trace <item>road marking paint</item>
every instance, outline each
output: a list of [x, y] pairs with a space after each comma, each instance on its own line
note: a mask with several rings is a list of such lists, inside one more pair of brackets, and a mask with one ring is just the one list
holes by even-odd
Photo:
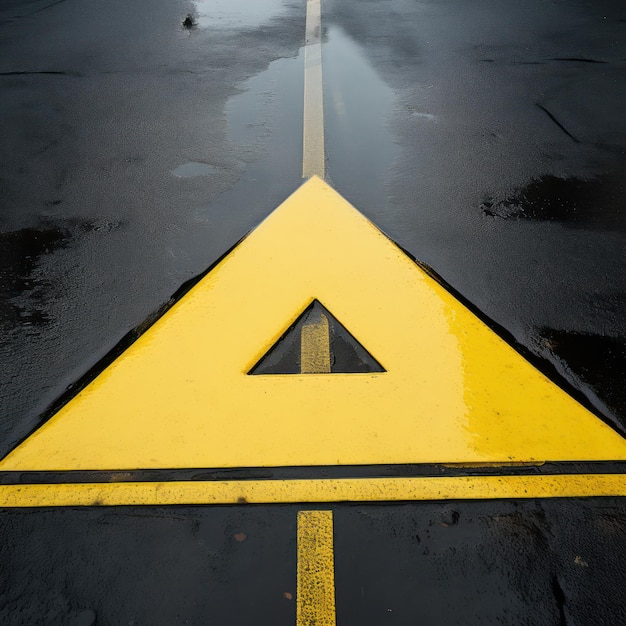
[[336, 621], [334, 568], [333, 511], [299, 511], [298, 515], [297, 538], [297, 626], [335, 626]]
[[[0, 471], [122, 470], [181, 468], [224, 468], [437, 463], [488, 463], [626, 460], [626, 440], [538, 371], [326, 183], [314, 176], [295, 192], [102, 373], [0, 462]], [[386, 373], [249, 376], [247, 372], [285, 333], [285, 323], [315, 298], [320, 299], [385, 367]]]
[[575, 474], [569, 475], [480, 476], [347, 479], [310, 479], [276, 480], [105, 483], [73, 484], [28, 484], [0, 486], [0, 507], [88, 506], [207, 504], [273, 504], [298, 503], [379, 502], [467, 499], [497, 499], [611, 496], [626, 496], [626, 476], [619, 474]]
[[315, 175], [325, 178], [324, 123], [322, 73], [321, 18], [321, 0], [307, 0], [306, 17], [306, 34], [304, 56], [304, 113], [303, 136], [303, 178], [309, 178]]
[[324, 313], [320, 313], [319, 319], [308, 323], [304, 324], [301, 331], [301, 365], [300, 369], [302, 374], [323, 373], [331, 373], [331, 368], [329, 326], [328, 320]]

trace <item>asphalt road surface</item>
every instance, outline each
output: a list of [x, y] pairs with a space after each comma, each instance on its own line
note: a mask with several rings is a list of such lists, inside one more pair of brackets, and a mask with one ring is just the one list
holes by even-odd
[[[304, 0], [2, 0], [0, 14], [0, 457], [36, 428], [81, 377], [98, 365], [128, 333], [137, 333], [166, 306], [179, 287], [211, 266], [301, 184]], [[524, 354], [623, 435], [626, 429], [626, 6], [619, 0], [423, 0], [322, 0], [322, 33], [327, 181], [412, 256], [429, 267]], [[341, 623], [412, 623], [416, 615], [432, 624], [615, 624], [626, 621], [623, 577], [625, 513], [619, 498], [580, 514], [573, 502], [538, 504], [463, 504], [454, 518], [449, 505], [394, 509], [381, 527], [377, 507], [337, 510], [337, 532], [355, 543], [347, 557], [337, 548], [338, 612]], [[253, 519], [226, 507], [212, 517], [205, 509], [146, 509], [127, 516], [146, 521], [148, 536], [116, 530], [126, 515], [122, 510], [50, 510], [44, 513], [4, 511], [1, 525], [16, 537], [3, 547], [3, 561], [21, 573], [3, 579], [0, 615], [6, 624], [148, 624], [199, 623], [207, 613], [193, 575], [174, 581], [167, 555], [155, 557], [154, 547], [176, 537], [183, 555], [200, 541], [220, 563], [198, 567], [204, 577], [215, 573], [213, 594], [230, 593], [214, 616], [223, 625], [247, 596], [230, 582], [237, 573], [223, 571], [226, 556], [248, 545], [233, 537], [249, 526], [273, 529], [256, 549], [255, 563], [274, 558], [283, 564], [272, 608], [259, 601], [229, 623], [253, 623], [259, 606], [268, 609], [272, 623], [292, 623], [293, 509], [267, 507]], [[416, 575], [408, 562], [400, 567], [407, 585], [401, 611], [393, 613], [394, 588], [390, 581], [375, 608], [359, 602], [386, 581], [359, 550], [372, 534], [380, 533], [375, 553], [401, 555], [399, 535], [415, 550], [433, 550], [427, 569]], [[124, 574], [129, 581], [161, 566], [165, 574], [112, 607], [110, 600], [70, 574], [83, 567], [95, 572], [90, 584], [123, 595], [111, 582], [121, 571], [113, 550], [137, 550], [142, 559]], [[153, 587], [187, 590], [166, 614], [155, 603], [132, 604]], [[459, 580], [471, 581], [470, 591], [444, 602], [456, 553], [464, 556]], [[476, 548], [521, 555], [505, 574]], [[424, 543], [424, 533], [434, 525], [437, 532], [466, 533], [456, 542]], [[436, 599], [437, 610], [420, 615], [414, 589]], [[56, 536], [70, 550], [74, 562], [46, 549]], [[101, 541], [79, 530], [87, 522], [102, 530]], [[349, 583], [349, 571], [364, 571], [368, 584]], [[524, 577], [535, 562], [538, 579]], [[554, 530], [557, 519], [568, 519], [565, 529]], [[227, 567], [250, 572], [235, 559]]]

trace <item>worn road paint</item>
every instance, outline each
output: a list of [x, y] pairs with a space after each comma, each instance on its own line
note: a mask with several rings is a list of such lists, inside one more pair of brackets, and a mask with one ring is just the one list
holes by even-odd
[[324, 313], [320, 313], [319, 319], [303, 325], [301, 333], [301, 374], [323, 374], [331, 372], [330, 338], [329, 333], [329, 323]]
[[[315, 177], [306, 182], [114, 362], [103, 373], [0, 463], [0, 471], [97, 470], [295, 466], [626, 460], [626, 440], [545, 377], [430, 276], [325, 182]], [[323, 302], [385, 366], [385, 373], [250, 376], [246, 373], [283, 336], [285, 320], [293, 319], [316, 298]]]
[[303, 178], [314, 176], [325, 177], [324, 119], [323, 104], [322, 69], [321, 18], [321, 0], [307, 0], [306, 19], [306, 35], [304, 55], [304, 113], [303, 136]]
[[297, 534], [297, 626], [335, 626], [336, 622], [334, 568], [333, 511], [299, 511], [298, 515]]
[[626, 496], [626, 477], [619, 474], [580, 474], [570, 475], [480, 476], [388, 478], [213, 481], [67, 484], [29, 484], [0, 486], [0, 507], [91, 506], [209, 504], [273, 504], [296, 503], [371, 502], [386, 502], [459, 499], [496, 499], [610, 496]]

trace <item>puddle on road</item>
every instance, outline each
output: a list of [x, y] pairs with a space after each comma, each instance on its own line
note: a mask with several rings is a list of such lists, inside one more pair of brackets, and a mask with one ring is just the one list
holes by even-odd
[[504, 198], [491, 197], [484, 200], [480, 207], [484, 215], [505, 219], [525, 219], [561, 222], [564, 225], [572, 227], [626, 231], [626, 178], [623, 172], [611, 172], [587, 179], [573, 177], [563, 178], [547, 175], [533, 181], [516, 193]]
[[284, 159], [292, 163], [294, 159], [301, 162], [303, 81], [303, 56], [302, 49], [296, 58], [284, 58], [273, 61], [266, 70], [246, 81], [242, 86], [243, 90], [228, 100], [226, 107], [229, 140], [246, 150], [244, 158], [247, 162], [255, 161], [265, 151], [271, 154], [273, 162], [277, 163]]
[[389, 126], [396, 98], [394, 92], [379, 76], [369, 63], [363, 49], [349, 37], [341, 27], [334, 25], [329, 27], [323, 48], [326, 145], [330, 177], [337, 184], [343, 183], [356, 184], [366, 190], [369, 206], [384, 207], [386, 196], [384, 186], [386, 176], [399, 153]]
[[207, 176], [218, 172], [218, 168], [209, 164], [198, 162], [189, 162], [176, 167], [171, 173], [175, 176], [181, 178], [188, 178], [202, 176]]
[[51, 226], [39, 228], [27, 228], [15, 231], [0, 233], [0, 322], [8, 321], [21, 325], [43, 325], [49, 320], [42, 306], [46, 289], [49, 285], [47, 281], [34, 275], [40, 257], [67, 246], [70, 235], [68, 230]]
[[280, 13], [285, 7], [284, 0], [195, 0], [195, 4], [197, 13], [195, 17], [198, 26], [208, 28], [243, 28], [257, 26], [266, 22]]
[[68, 246], [73, 238], [82, 233], [106, 234], [119, 226], [119, 223], [97, 223], [68, 220], [57, 224], [44, 222], [38, 226], [0, 233], [0, 324], [8, 323], [13, 326], [43, 326], [49, 321], [45, 303], [50, 301], [50, 292], [56, 288], [45, 276], [37, 272], [42, 257], [53, 253]]

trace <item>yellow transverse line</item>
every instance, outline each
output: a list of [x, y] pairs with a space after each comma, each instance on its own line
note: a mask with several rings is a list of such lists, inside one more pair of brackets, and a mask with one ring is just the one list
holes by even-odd
[[402, 501], [468, 499], [546, 498], [563, 497], [626, 496], [626, 476], [621, 474], [551, 475], [382, 478], [206, 481], [138, 482], [62, 484], [0, 485], [0, 507], [201, 504], [258, 504]]
[[298, 515], [297, 538], [297, 626], [336, 626], [334, 569], [333, 520], [332, 511], [299, 511]]
[[307, 0], [306, 21], [306, 35], [304, 55], [304, 113], [303, 136], [303, 178], [309, 178], [315, 175], [325, 178], [324, 129], [321, 42], [321, 11], [320, 0]]

